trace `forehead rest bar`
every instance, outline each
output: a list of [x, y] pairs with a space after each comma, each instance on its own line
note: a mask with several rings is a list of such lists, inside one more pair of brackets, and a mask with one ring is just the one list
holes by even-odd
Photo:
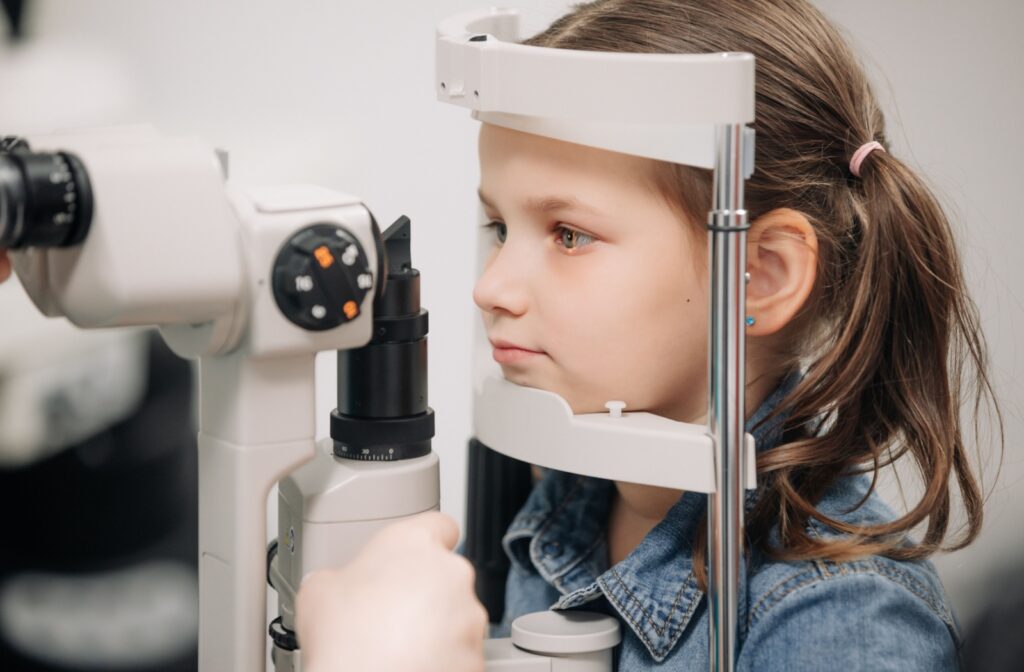
[[747, 53], [682, 54], [642, 54], [582, 51], [518, 45], [519, 15], [514, 9], [487, 9], [455, 16], [438, 25], [436, 48], [436, 88], [438, 99], [482, 113], [490, 112], [553, 119], [608, 123], [695, 125], [745, 124], [754, 120], [754, 56]]

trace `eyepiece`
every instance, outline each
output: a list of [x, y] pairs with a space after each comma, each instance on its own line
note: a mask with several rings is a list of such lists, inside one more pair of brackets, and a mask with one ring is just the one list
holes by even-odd
[[12, 137], [0, 138], [0, 247], [15, 249], [30, 247], [66, 247], [81, 243], [86, 237], [93, 215], [93, 201], [91, 185], [84, 165], [75, 155], [65, 152], [33, 152], [23, 139]]

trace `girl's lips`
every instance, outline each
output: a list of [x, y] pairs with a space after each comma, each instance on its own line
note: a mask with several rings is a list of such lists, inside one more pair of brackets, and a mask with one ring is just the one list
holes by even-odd
[[500, 364], [511, 364], [518, 363], [543, 354], [543, 353], [512, 347], [494, 347], [493, 352], [493, 359]]
[[492, 337], [488, 339], [493, 347], [493, 359], [500, 364], [511, 364], [525, 361], [545, 353], [527, 349], [521, 347], [515, 343]]

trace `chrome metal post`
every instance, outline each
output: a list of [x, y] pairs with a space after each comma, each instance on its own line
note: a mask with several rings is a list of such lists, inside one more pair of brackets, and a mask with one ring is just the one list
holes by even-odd
[[742, 569], [743, 511], [743, 447], [745, 416], [745, 286], [747, 213], [744, 209], [745, 170], [752, 165], [753, 133], [742, 125], [732, 124], [718, 127], [714, 174], [714, 200], [708, 223], [710, 243], [710, 309], [708, 425], [715, 449], [716, 490], [708, 499], [708, 600], [710, 669], [717, 672], [733, 672], [735, 665], [739, 584]]

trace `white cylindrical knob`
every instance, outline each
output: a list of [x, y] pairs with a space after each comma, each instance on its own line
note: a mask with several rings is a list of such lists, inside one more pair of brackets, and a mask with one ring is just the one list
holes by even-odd
[[621, 417], [622, 411], [626, 406], [626, 402], [616, 400], [614, 401], [609, 401], [605, 403], [605, 408], [607, 408], [611, 417]]
[[549, 611], [537, 612], [521, 616], [514, 620], [511, 627], [511, 640], [516, 647], [542, 655], [561, 655], [584, 654], [610, 649], [621, 642], [621, 633], [618, 621], [613, 617], [596, 613], [580, 611]]

